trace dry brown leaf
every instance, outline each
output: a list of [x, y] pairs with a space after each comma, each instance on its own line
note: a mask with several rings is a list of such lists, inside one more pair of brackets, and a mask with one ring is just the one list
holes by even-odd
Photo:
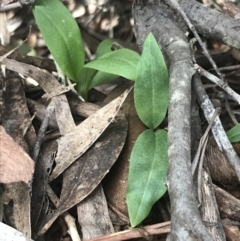
[[0, 151], [1, 149], [0, 156], [0, 182], [3, 183], [9, 183], [22, 181], [26, 183], [28, 183], [31, 179], [33, 174], [34, 168], [34, 163], [32, 159], [26, 154], [20, 146], [16, 144], [12, 138], [6, 133], [5, 129], [1, 126], [0, 127]]
[[93, 146], [83, 155], [79, 158], [64, 172], [63, 177], [63, 184], [60, 199], [57, 208], [53, 214], [48, 216], [45, 221], [44, 225], [38, 234], [44, 234], [52, 224], [57, 217], [74, 206], [80, 202], [85, 198], [96, 188], [112, 166], [118, 157], [121, 151], [126, 139], [128, 123], [124, 114], [120, 113], [116, 117], [116, 122], [110, 124], [106, 130], [103, 133], [97, 140]]
[[50, 181], [54, 180], [57, 177], [78, 158], [93, 144], [114, 119], [118, 112], [121, 106], [128, 94], [132, 88], [129, 88], [120, 96], [102, 108], [94, 114], [89, 117], [79, 125], [73, 129], [61, 138], [58, 142], [58, 151], [57, 156], [55, 160], [56, 162], [56, 166], [51, 176], [50, 177]]

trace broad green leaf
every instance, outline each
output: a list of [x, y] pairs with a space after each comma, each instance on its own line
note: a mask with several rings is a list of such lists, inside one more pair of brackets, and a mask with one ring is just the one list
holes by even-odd
[[144, 43], [142, 55], [141, 56], [137, 68], [137, 78], [134, 85], [134, 100], [136, 109], [139, 117], [144, 124], [150, 128], [154, 129], [161, 123], [165, 116], [167, 111], [169, 100], [169, 79], [168, 72], [163, 56], [155, 39], [151, 32], [147, 37]]
[[91, 82], [94, 77], [98, 72], [97, 70], [85, 68], [82, 68], [78, 77], [78, 79], [76, 89], [79, 94], [86, 100], [87, 100], [87, 94], [90, 87]]
[[33, 6], [33, 13], [39, 28], [48, 47], [55, 60], [66, 76], [75, 81], [77, 80], [80, 71], [84, 64], [84, 49], [78, 25], [73, 17], [66, 7], [62, 3], [60, 0], [37, 0]]
[[228, 139], [229, 137], [230, 142], [236, 142], [240, 141], [240, 124], [237, 124], [237, 125], [230, 129], [227, 133]]
[[96, 58], [99, 58], [106, 54], [113, 51], [111, 49], [113, 42], [114, 44], [114, 40], [112, 39], [106, 39], [102, 41], [99, 45], [96, 51]]
[[[113, 74], [107, 73], [93, 69], [83, 68], [88, 70], [83, 71], [86, 75], [86, 71], [88, 74], [88, 78], [83, 78], [82, 79], [81, 73], [79, 77], [81, 78], [76, 82], [80, 83], [78, 84], [79, 88], [78, 90], [80, 94], [86, 96], [88, 91], [92, 88], [109, 82], [112, 80], [117, 78], [119, 76]], [[105, 39], [107, 40], [102, 41], [98, 47], [96, 53], [96, 58], [98, 58], [102, 56], [107, 53], [111, 52], [111, 47], [114, 40], [110, 39]], [[91, 73], [95, 72], [92, 79], [90, 79]], [[83, 80], [84, 82], [85, 83], [81, 84]]]
[[167, 150], [167, 135], [166, 131], [162, 130], [158, 130], [156, 133], [151, 130], [146, 130], [140, 135], [136, 141], [131, 154], [130, 161], [129, 173], [128, 178], [128, 186], [127, 193], [126, 197], [131, 226], [134, 227], [143, 221], [149, 213], [154, 203], [165, 193], [167, 189], [165, 185], [166, 178], [167, 174], [168, 165]]
[[135, 80], [136, 78], [136, 70], [137, 66], [140, 56], [135, 52], [131, 50], [123, 48], [106, 54], [99, 58], [93, 61], [92, 61], [84, 66], [86, 68], [90, 68], [95, 69], [100, 71], [117, 75], [121, 76], [130, 80]]

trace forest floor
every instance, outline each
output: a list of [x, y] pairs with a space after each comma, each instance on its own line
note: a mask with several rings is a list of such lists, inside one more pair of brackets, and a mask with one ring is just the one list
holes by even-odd
[[[107, 39], [114, 39], [112, 49], [127, 48], [141, 54], [143, 43], [148, 33], [152, 32], [163, 53], [169, 71], [170, 81], [170, 96], [168, 113], [160, 127], [168, 130], [168, 152], [169, 164], [168, 177], [166, 183], [168, 190], [153, 206], [149, 214], [139, 227], [131, 229], [126, 199], [129, 164], [132, 149], [137, 138], [147, 127], [139, 119], [135, 108], [133, 91], [125, 92], [133, 82], [122, 77], [89, 90], [86, 102], [73, 91], [73, 86], [62, 77], [35, 21], [31, 5], [22, 5], [12, 0], [0, 0], [0, 60], [2, 68], [0, 78], [0, 152], [0, 196], [0, 222], [17, 229], [27, 239], [52, 241], [65, 240], [101, 241], [132, 240], [219, 240], [238, 241], [240, 236], [240, 194], [239, 190], [240, 178], [240, 160], [239, 129], [234, 132], [236, 139], [232, 146], [225, 133], [238, 124], [240, 116], [240, 80], [240, 1], [179, 0], [177, 5], [174, 0], [168, 1], [121, 0], [69, 0], [63, 2], [77, 22], [84, 45], [85, 64], [96, 58], [96, 52], [100, 43]], [[13, 232], [0, 225], [1, 241], [9, 240]], [[74, 161], [67, 163], [59, 162], [71, 157]], [[207, 134], [207, 138], [201, 139], [206, 130], [212, 128]], [[14, 236], [12, 240], [21, 240], [19, 236]], [[194, 35], [193, 25], [199, 35]]]

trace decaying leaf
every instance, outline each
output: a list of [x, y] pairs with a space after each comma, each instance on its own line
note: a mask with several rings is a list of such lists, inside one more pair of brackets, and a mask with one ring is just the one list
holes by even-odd
[[53, 152], [57, 150], [57, 142], [56, 140], [52, 140], [45, 143], [44, 143], [41, 150], [42, 150], [42, 156], [41, 154], [36, 164], [35, 171], [34, 173], [32, 186], [31, 207], [31, 216], [32, 228], [33, 234], [37, 233], [41, 222], [43, 218], [46, 214], [46, 210], [44, 210], [48, 208], [48, 200], [46, 197], [46, 186], [48, 182], [49, 173], [51, 172], [53, 162], [54, 158], [54, 153]]
[[40, 232], [40, 233], [44, 234], [51, 225], [56, 218], [67, 210], [74, 206], [80, 202], [86, 197], [96, 188], [103, 178], [108, 172], [118, 157], [120, 153], [125, 142], [126, 137], [127, 133], [127, 126], [128, 126], [126, 118], [124, 114], [118, 114], [116, 117], [116, 122], [113, 122], [104, 132], [90, 149], [67, 169], [64, 173], [63, 178], [63, 185], [61, 193], [60, 202], [58, 208], [52, 216], [48, 218], [48, 220]]
[[92, 115], [61, 138], [58, 143], [58, 151], [57, 156], [55, 160], [56, 162], [56, 166], [50, 178], [50, 182], [57, 177], [89, 148], [103, 132], [109, 125], [114, 119], [118, 112], [123, 102], [132, 88], [133, 87], [127, 89], [123, 94], [108, 104]]
[[26, 183], [28, 183], [31, 179], [33, 174], [34, 168], [34, 163], [32, 159], [24, 152], [20, 146], [16, 144], [12, 138], [6, 133], [5, 129], [1, 126], [0, 127], [0, 151], [1, 149], [0, 156], [0, 182], [3, 183], [7, 183], [18, 182], [22, 181]]

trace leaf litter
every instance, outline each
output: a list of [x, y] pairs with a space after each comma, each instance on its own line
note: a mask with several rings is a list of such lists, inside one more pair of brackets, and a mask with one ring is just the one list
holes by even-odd
[[[96, 188], [112, 166], [120, 153], [125, 142], [128, 127], [127, 120], [124, 114], [120, 113], [116, 116], [116, 122], [111, 123], [107, 129], [103, 133], [96, 142], [84, 155], [79, 158], [64, 172], [63, 177], [63, 184], [59, 204], [53, 215], [47, 216], [47, 220], [45, 224], [41, 229], [39, 234], [43, 234], [51, 225], [58, 216], [62, 214], [69, 209], [79, 203], [85, 198]], [[127, 92], [123, 95], [126, 97]], [[116, 106], [112, 107], [115, 109]]]
[[130, 87], [120, 96], [102, 108], [94, 114], [89, 117], [85, 120], [79, 125], [71, 131], [65, 134], [58, 142], [58, 152], [55, 160], [56, 166], [52, 173], [50, 177], [50, 181], [54, 180], [57, 177], [78, 158], [90, 147], [109, 125], [113, 121], [119, 110], [122, 104], [130, 91], [131, 91], [132, 87]]

